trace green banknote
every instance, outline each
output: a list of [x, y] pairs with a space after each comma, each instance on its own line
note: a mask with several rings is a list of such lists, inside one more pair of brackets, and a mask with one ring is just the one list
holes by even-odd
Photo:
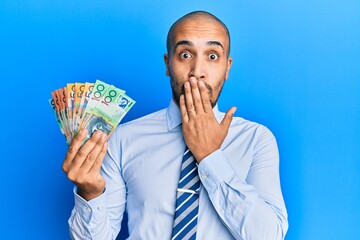
[[110, 136], [120, 122], [126, 114], [132, 107], [135, 103], [135, 101], [126, 95], [124, 93], [119, 101], [116, 97], [112, 98], [113, 99], [108, 98], [107, 100], [101, 101], [96, 105], [92, 112], [92, 114], [87, 122], [86, 121], [85, 127], [88, 133], [87, 139], [97, 130], [101, 130], [109, 136]]
[[67, 144], [71, 144], [72, 139], [80, 129], [86, 128], [88, 131], [88, 135], [86, 140], [97, 130], [101, 130], [109, 136], [115, 129], [122, 119], [135, 103], [135, 101], [125, 94], [125, 91], [112, 85], [106, 83], [97, 79], [95, 83], [68, 83], [65, 88], [58, 89], [52, 92], [52, 97], [49, 102], [61, 131], [65, 136]]
[[96, 80], [96, 81], [94, 85], [92, 93], [91, 93], [87, 104], [82, 118], [77, 129], [78, 130], [83, 128], [85, 123], [89, 120], [89, 118], [91, 115], [94, 108], [102, 98], [105, 93], [110, 86], [110, 85], [106, 83], [99, 80]]

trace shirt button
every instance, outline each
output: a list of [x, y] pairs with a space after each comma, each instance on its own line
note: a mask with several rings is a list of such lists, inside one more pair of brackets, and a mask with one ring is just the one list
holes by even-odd
[[88, 212], [90, 212], [91, 209], [88, 207], [87, 207], [84, 209]]
[[98, 206], [97, 208], [98, 210], [102, 210], [103, 208], [103, 206]]
[[202, 173], [201, 176], [204, 180], [205, 179], [207, 178], [207, 175], [204, 173]]

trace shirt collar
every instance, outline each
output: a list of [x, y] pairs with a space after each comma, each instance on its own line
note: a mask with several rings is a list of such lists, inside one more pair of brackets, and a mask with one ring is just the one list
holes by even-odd
[[[182, 123], [182, 121], [180, 109], [173, 99], [170, 102], [169, 106], [167, 109], [166, 117], [167, 119], [168, 130], [171, 131]], [[213, 111], [218, 122], [222, 122], [221, 121], [223, 117], [223, 113], [221, 113], [218, 109], [218, 105], [217, 103], [213, 109]]]

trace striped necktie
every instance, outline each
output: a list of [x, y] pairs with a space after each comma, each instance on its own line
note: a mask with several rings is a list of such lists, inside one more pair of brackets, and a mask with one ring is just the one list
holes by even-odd
[[199, 195], [200, 181], [198, 175], [196, 161], [189, 149], [186, 147], [183, 158], [181, 168], [180, 178], [178, 186], [177, 193], [176, 205], [174, 223], [172, 236], [172, 240], [179, 239], [196, 239], [196, 234], [197, 222], [199, 203]]

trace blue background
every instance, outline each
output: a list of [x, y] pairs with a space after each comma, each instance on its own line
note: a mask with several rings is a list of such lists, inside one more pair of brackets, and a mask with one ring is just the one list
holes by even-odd
[[360, 120], [360, 0], [245, 1], [217, 1], [213, 0], [201, 1], [116, 1], [66, 0], [38, 1], [0, 0], [0, 25], [1, 127], [1, 207], [0, 239], [69, 239], [67, 221], [73, 205], [72, 185], [60, 169], [67, 147], [48, 104], [51, 91], [64, 86], [68, 82], [94, 81], [98, 78], [127, 90], [137, 103], [123, 121], [128, 121], [167, 106], [171, 97], [169, 80], [165, 75], [163, 56], [165, 52], [165, 38], [169, 27], [177, 18], [190, 11], [202, 9], [212, 12], [226, 23], [231, 33], [233, 65], [219, 104], [223, 111], [234, 105], [238, 107], [236, 115], [265, 124], [273, 131], [277, 138], [281, 156], [281, 169], [282, 188], [288, 211], [290, 227], [286, 239], [360, 239], [360, 172]]

